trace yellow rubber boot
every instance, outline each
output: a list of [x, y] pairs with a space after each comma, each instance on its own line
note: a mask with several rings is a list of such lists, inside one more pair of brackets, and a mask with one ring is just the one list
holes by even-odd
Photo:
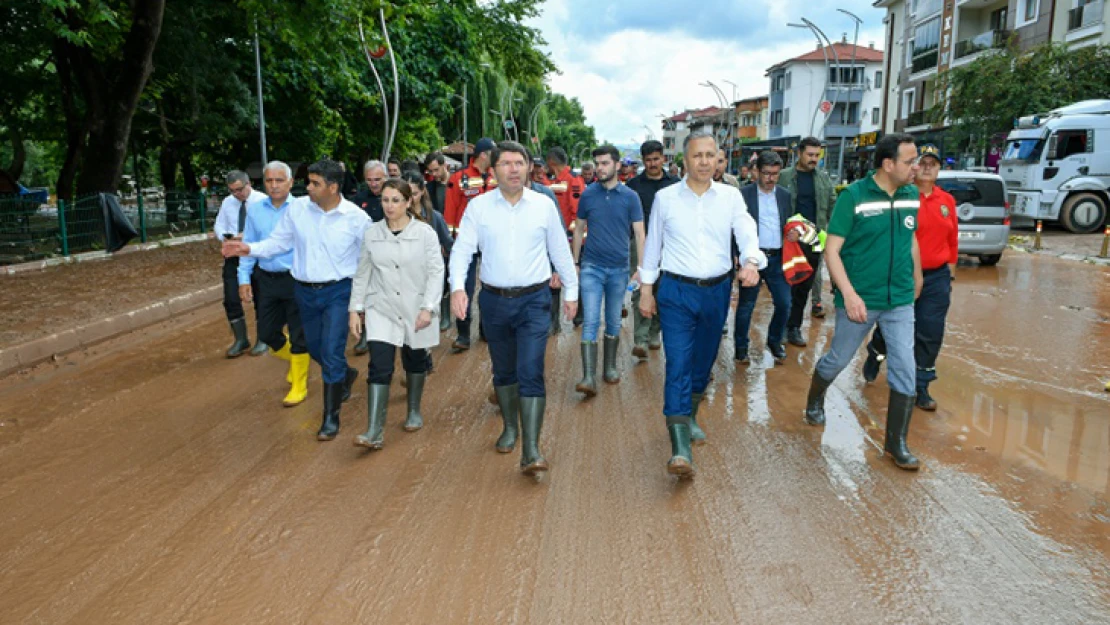
[[309, 364], [310, 358], [308, 354], [291, 354], [289, 376], [292, 386], [289, 392], [283, 401], [283, 405], [287, 407], [291, 407], [302, 403], [307, 397], [307, 383]]
[[[271, 353], [280, 359], [291, 362], [291, 343], [287, 340], [281, 349], [275, 351], [271, 349]], [[293, 379], [292, 368], [292, 363], [286, 377], [286, 381], [291, 384]]]

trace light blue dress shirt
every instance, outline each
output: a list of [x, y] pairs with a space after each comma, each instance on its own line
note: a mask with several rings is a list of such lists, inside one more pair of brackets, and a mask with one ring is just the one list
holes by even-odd
[[[267, 195], [263, 200], [248, 204], [248, 212], [242, 240], [248, 244], [260, 242], [268, 238], [294, 199], [290, 194], [280, 207], [275, 207], [271, 198]], [[238, 281], [240, 285], [250, 284], [251, 275], [256, 264], [263, 270], [274, 273], [290, 271], [293, 260], [293, 252], [289, 251], [283, 254], [269, 258], [257, 259], [248, 256], [240, 259], [238, 270]]]
[[337, 207], [329, 211], [324, 211], [307, 197], [293, 199], [271, 234], [265, 241], [250, 245], [250, 257], [267, 258], [293, 251], [291, 270], [293, 278], [301, 282], [322, 283], [352, 278], [356, 272], [365, 231], [371, 220], [364, 211], [346, 199], [342, 199]]
[[757, 188], [759, 207], [759, 219], [758, 238], [760, 249], [782, 249], [782, 226], [777, 199], [776, 188], [772, 188], [771, 193], [766, 193]]

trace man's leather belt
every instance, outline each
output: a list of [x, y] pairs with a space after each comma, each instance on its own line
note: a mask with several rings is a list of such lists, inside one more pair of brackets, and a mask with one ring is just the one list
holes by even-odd
[[504, 298], [518, 298], [541, 290], [549, 285], [549, 281], [542, 281], [529, 286], [500, 288], [489, 285], [483, 282], [482, 289]]
[[342, 280], [335, 280], [324, 282], [307, 282], [299, 280], [295, 280], [297, 284], [303, 287], [316, 290], [323, 289], [340, 283]]
[[661, 275], [686, 283], [701, 287], [710, 287], [715, 286], [728, 279], [731, 274], [726, 273], [716, 277], [704, 279], [693, 278], [665, 271]]
[[778, 256], [782, 253], [782, 248], [767, 249], [769, 248], [761, 248], [761, 250], [765, 255], [769, 257]]

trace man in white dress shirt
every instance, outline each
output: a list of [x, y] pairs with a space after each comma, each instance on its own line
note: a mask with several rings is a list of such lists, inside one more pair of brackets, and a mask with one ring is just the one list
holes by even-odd
[[561, 215], [549, 198], [525, 187], [531, 165], [527, 150], [518, 143], [504, 140], [492, 150], [491, 159], [498, 187], [471, 200], [462, 218], [450, 259], [451, 303], [453, 315], [462, 320], [470, 306], [464, 284], [475, 253], [482, 252], [479, 302], [492, 363], [495, 390], [505, 426], [496, 444], [497, 452], [512, 453], [518, 437], [518, 422], [522, 440], [521, 470], [530, 476], [549, 469], [539, 449], [538, 444], [545, 409], [544, 358], [550, 322], [552, 264], [562, 278], [565, 317], [573, 318], [577, 309], [578, 282]]
[[[226, 175], [226, 183], [230, 194], [223, 200], [214, 224], [214, 232], [217, 239], [222, 241], [242, 238], [246, 222], [248, 205], [264, 200], [268, 196], [253, 189], [248, 174], [239, 170], [233, 170]], [[226, 353], [227, 358], [236, 358], [251, 348], [248, 335], [246, 322], [238, 287], [238, 274], [239, 261], [238, 257], [225, 258], [222, 275], [224, 294], [223, 304], [235, 340]], [[262, 346], [257, 354], [252, 351], [252, 355], [260, 355], [269, 348], [260, 340], [256, 346]]]
[[648, 286], [661, 280], [656, 293], [650, 288], [641, 288], [640, 311], [646, 317], [660, 314], [666, 362], [663, 411], [671, 441], [672, 453], [667, 465], [668, 472], [683, 478], [693, 477], [695, 470], [692, 459], [691, 438], [693, 432], [704, 438], [697, 425], [691, 396], [704, 394], [718, 350], [731, 292], [730, 271], [732, 267], [731, 237], [735, 237], [741, 260], [739, 279], [743, 286], [755, 286], [768, 260], [759, 248], [757, 227], [736, 187], [712, 182], [718, 151], [714, 136], [697, 131], [686, 138], [683, 149], [688, 175], [682, 182], [658, 191], [652, 208], [640, 275], [642, 284]]
[[327, 441], [334, 439], [339, 429], [341, 404], [349, 398], [351, 386], [357, 376], [357, 370], [348, 365], [345, 352], [348, 323], [348, 310], [353, 276], [356, 272], [365, 230], [371, 221], [366, 213], [340, 195], [344, 171], [338, 163], [324, 159], [308, 167], [308, 200], [301, 199], [289, 206], [270, 236], [264, 241], [248, 245], [240, 241], [231, 241], [224, 244], [224, 256], [246, 256], [268, 258], [293, 250], [291, 273], [295, 282], [294, 291], [310, 356], [321, 366], [324, 385], [324, 410], [322, 424], [317, 436], [318, 440]]

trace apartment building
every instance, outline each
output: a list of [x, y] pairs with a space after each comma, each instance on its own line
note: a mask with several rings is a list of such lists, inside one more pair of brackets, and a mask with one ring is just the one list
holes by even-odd
[[712, 106], [707, 108], [687, 110], [662, 120], [662, 142], [664, 146], [664, 156], [668, 162], [673, 160], [677, 154], [682, 152], [682, 143], [693, 130], [704, 129], [714, 133], [727, 126], [728, 110]]
[[1108, 0], [876, 0], [873, 6], [887, 10], [885, 19], [887, 64], [881, 128], [883, 132], [908, 132], [923, 141], [935, 143], [948, 155], [955, 156], [956, 146], [944, 146], [944, 123], [930, 123], [932, 108], [943, 105], [944, 94], [938, 91], [938, 75], [947, 70], [965, 65], [984, 55], [1004, 47], [1012, 38], [1020, 49], [1026, 50], [1051, 41], [1078, 47], [1110, 43], [1110, 33], [1106, 27]]

